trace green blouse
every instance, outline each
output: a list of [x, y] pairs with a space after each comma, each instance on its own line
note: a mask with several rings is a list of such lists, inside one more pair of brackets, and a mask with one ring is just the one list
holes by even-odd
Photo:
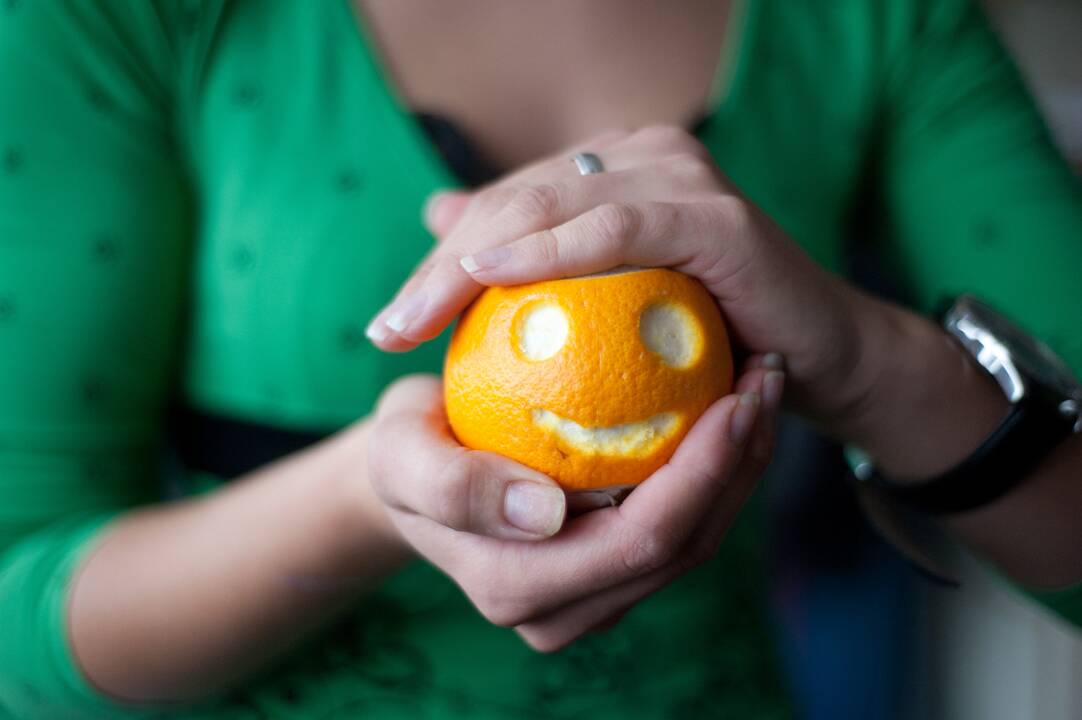
[[[161, 497], [161, 451], [166, 407], [178, 400], [205, 411], [289, 428], [331, 431], [367, 414], [381, 389], [402, 373], [438, 369], [444, 345], [438, 341], [405, 356], [381, 354], [365, 341], [362, 329], [432, 243], [418, 221], [423, 198], [455, 181], [412, 117], [390, 90], [346, 0], [251, 2], [228, 0], [0, 0], [0, 718], [267, 717], [325, 718], [776, 717], [789, 714], [763, 617], [762, 567], [754, 508], [746, 512], [715, 560], [638, 606], [617, 629], [550, 656], [533, 653], [509, 630], [488, 625], [447, 578], [419, 561], [358, 603], [355, 614], [241, 690], [191, 709], [133, 707], [100, 696], [81, 675], [70, 654], [63, 613], [72, 570], [114, 514]], [[974, 291], [1019, 320], [1082, 371], [1082, 193], [1054, 150], [1014, 70], [977, 11], [963, 0], [750, 0], [735, 28], [725, 90], [700, 133], [724, 171], [823, 265], [841, 273], [850, 242], [877, 243], [913, 306], [925, 311], [945, 295]], [[1071, 589], [1048, 600], [1069, 618], [1082, 619], [1080, 593]]]

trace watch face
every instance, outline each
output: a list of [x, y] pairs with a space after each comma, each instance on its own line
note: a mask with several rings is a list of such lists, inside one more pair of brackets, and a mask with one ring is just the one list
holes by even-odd
[[957, 307], [961, 315], [967, 315], [976, 323], [984, 327], [1009, 351], [1011, 358], [1024, 374], [1039, 384], [1047, 388], [1061, 398], [1076, 398], [1080, 396], [1080, 385], [1071, 370], [1049, 347], [1035, 339], [986, 305], [970, 297], [965, 297]]

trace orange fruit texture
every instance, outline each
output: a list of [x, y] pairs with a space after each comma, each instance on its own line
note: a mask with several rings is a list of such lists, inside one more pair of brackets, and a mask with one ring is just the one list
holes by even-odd
[[486, 290], [461, 316], [449, 346], [444, 368], [445, 400], [449, 423], [459, 441], [467, 447], [500, 453], [550, 476], [568, 491], [615, 490], [640, 483], [667, 461], [694, 422], [709, 405], [732, 389], [733, 361], [725, 326], [714, 300], [698, 281], [675, 271], [663, 269], [633, 269], [611, 273]]

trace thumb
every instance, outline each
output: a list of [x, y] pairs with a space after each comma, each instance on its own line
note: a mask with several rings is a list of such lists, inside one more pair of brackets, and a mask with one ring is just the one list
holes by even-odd
[[434, 378], [414, 377], [396, 382], [381, 398], [369, 439], [369, 469], [372, 485], [385, 504], [398, 510], [419, 515], [455, 530], [504, 539], [533, 540], [547, 538], [560, 530], [566, 515], [565, 493], [551, 478], [498, 454], [467, 449], [457, 443], [450, 432], [443, 409], [440, 382]]
[[473, 194], [467, 192], [454, 190], [442, 190], [431, 194], [424, 205], [423, 214], [423, 222], [431, 234], [441, 241], [449, 235], [461, 218]]

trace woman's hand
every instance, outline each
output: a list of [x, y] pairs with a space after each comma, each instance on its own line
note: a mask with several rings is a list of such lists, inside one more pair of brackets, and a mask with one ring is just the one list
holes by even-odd
[[430, 224], [442, 241], [408, 281], [392, 304], [377, 316], [368, 330], [373, 341], [385, 350], [407, 350], [438, 335], [486, 285], [507, 285], [603, 271], [620, 265], [667, 266], [698, 278], [719, 301], [736, 342], [751, 353], [780, 352], [786, 359], [790, 385], [797, 405], [814, 419], [828, 419], [859, 401], [863, 378], [853, 377], [860, 354], [856, 324], [862, 296], [819, 267], [720, 174], [704, 146], [681, 129], [660, 127], [632, 133], [613, 133], [584, 144], [581, 149], [598, 153], [607, 167], [604, 173], [579, 177], [567, 154], [535, 164], [473, 195], [458, 193], [437, 197], [429, 209]]
[[555, 651], [590, 630], [608, 627], [636, 603], [712, 556], [770, 457], [784, 375], [756, 356], [738, 381], [735, 393], [716, 401], [696, 423], [669, 462], [634, 490], [623, 504], [567, 519], [565, 494], [551, 479], [499, 455], [463, 448], [453, 438], [443, 410], [441, 383], [434, 377], [414, 376], [398, 382], [384, 393], [371, 429], [369, 453], [370, 479], [400, 534], [419, 552], [455, 580], [490, 622], [515, 628], [536, 650]]

